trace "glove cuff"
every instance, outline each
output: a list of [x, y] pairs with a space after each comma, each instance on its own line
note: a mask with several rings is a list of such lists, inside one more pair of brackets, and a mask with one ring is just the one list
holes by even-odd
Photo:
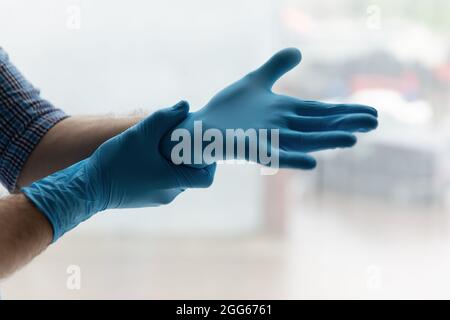
[[73, 228], [96, 213], [105, 209], [105, 205], [98, 202], [103, 197], [96, 196], [96, 191], [89, 182], [90, 177], [87, 172], [88, 168], [87, 163], [89, 159], [85, 159], [63, 170], [57, 172], [34, 183], [27, 187], [21, 189], [21, 191], [40, 211], [49, 221], [53, 230], [53, 243], [65, 233]]

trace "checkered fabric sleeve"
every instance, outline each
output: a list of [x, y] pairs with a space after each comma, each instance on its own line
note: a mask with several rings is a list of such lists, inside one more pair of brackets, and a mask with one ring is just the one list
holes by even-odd
[[9, 60], [8, 56], [4, 50], [0, 46], [0, 182], [11, 192], [15, 190], [17, 179], [22, 169], [24, 164], [35, 147], [50, 128], [68, 116], [61, 110], [56, 108], [50, 103], [40, 97], [39, 90], [32, 86]]

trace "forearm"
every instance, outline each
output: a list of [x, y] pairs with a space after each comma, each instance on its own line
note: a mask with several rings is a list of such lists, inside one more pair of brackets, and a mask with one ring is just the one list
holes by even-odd
[[105, 141], [127, 129], [143, 118], [139, 116], [120, 117], [106, 116], [75, 116], [64, 120], [58, 123], [46, 133], [29, 157], [22, 170], [18, 180], [18, 188], [26, 186], [33, 182], [71, 165], [91, 155], [94, 150]]
[[[53, 173], [70, 166], [90, 156], [102, 143], [125, 130], [141, 120], [141, 116], [119, 117], [105, 116], [101, 117], [87, 116], [83, 117], [79, 116], [66, 119], [60, 122], [47, 132], [30, 156], [25, 164], [18, 181], [18, 187], [24, 187]], [[44, 250], [53, 241], [53, 230], [48, 218], [22, 193], [0, 199], [0, 279], [4, 278], [25, 265]], [[64, 216], [67, 220], [72, 215], [82, 214], [83, 210], [74, 206], [72, 212], [64, 211]], [[63, 189], [54, 184], [55, 191], [61, 196]], [[68, 201], [67, 196], [63, 201], [66, 205]]]
[[52, 237], [52, 230], [48, 221], [26, 198], [23, 194], [19, 194], [6, 197], [0, 200], [0, 279], [4, 278], [26, 264], [45, 249], [51, 243]]

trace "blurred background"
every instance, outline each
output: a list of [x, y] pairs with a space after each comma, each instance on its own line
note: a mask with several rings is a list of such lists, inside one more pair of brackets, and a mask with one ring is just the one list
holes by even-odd
[[43, 96], [70, 114], [128, 114], [140, 109], [150, 112], [186, 98], [194, 110], [201, 108], [216, 92], [258, 66], [280, 48], [294, 46], [302, 50], [303, 58], [301, 65], [281, 80], [274, 91], [314, 100], [366, 103], [379, 109], [380, 125], [377, 131], [359, 137], [359, 144], [354, 149], [318, 154], [319, 164], [314, 172], [281, 171], [275, 176], [261, 176], [257, 165], [220, 165], [214, 186], [207, 190], [186, 192], [168, 207], [104, 212], [83, 224], [2, 284], [2, 297], [8, 299], [87, 298], [233, 299], [392, 298], [450, 298], [450, 50], [450, 2], [437, 0], [362, 0], [249, 0], [245, 1], [171, 0], [160, 1], [52, 0], [0, 0], [0, 45], [29, 80], [41, 89]]

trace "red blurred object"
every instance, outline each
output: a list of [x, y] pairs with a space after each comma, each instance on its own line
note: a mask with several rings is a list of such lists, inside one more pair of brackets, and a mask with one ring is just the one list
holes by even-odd
[[450, 83], [450, 64], [448, 63], [446, 64], [444, 64], [438, 67], [434, 70], [434, 73], [437, 79], [445, 83]]
[[399, 92], [404, 95], [409, 95], [414, 94], [418, 92], [420, 86], [420, 82], [418, 77], [415, 73], [411, 72], [406, 72], [398, 77], [394, 77], [382, 75], [353, 75], [350, 80], [350, 90], [352, 93], [358, 91], [366, 89], [391, 89]]

